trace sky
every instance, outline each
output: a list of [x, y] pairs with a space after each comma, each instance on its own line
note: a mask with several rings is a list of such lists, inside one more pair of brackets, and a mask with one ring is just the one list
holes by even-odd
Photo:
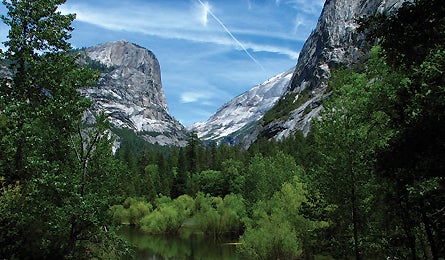
[[[280, 73], [296, 65], [299, 53], [305, 41], [315, 27], [325, 0], [68, 0], [58, 9], [64, 13], [77, 13], [76, 19], [73, 23], [74, 30], [70, 41], [74, 48], [88, 47], [109, 41], [126, 40], [146, 48], [153, 52], [160, 63], [162, 82], [170, 114], [186, 126], [207, 120], [222, 105], [253, 87]], [[3, 23], [0, 27], [0, 41], [5, 42], [8, 29]], [[5, 9], [2, 5], [0, 12], [4, 13]]]

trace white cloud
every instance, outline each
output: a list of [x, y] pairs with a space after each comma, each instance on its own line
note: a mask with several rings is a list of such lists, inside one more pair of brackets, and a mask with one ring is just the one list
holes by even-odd
[[247, 6], [248, 10], [252, 10], [252, 4], [250, 0], [247, 0]]
[[209, 12], [211, 7], [210, 6], [208, 2], [204, 2], [202, 6], [202, 14], [201, 18], [202, 20], [202, 24], [205, 26], [207, 26]]
[[[240, 43], [246, 49], [250, 49], [256, 51], [278, 53], [288, 55], [291, 59], [295, 59], [297, 53], [291, 50], [288, 50], [278, 44], [274, 46], [257, 43], [248, 43], [240, 38], [264, 37], [264, 39], [293, 41], [304, 40], [297, 37], [290, 32], [271, 31], [267, 31], [260, 29], [230, 29], [235, 35], [239, 42], [235, 41], [219, 26], [218, 21], [212, 21], [208, 18], [211, 13], [211, 7], [206, 1], [201, 4], [191, 4], [188, 9], [177, 9], [145, 4], [137, 8], [125, 6], [113, 7], [98, 7], [79, 4], [66, 4], [60, 8], [63, 13], [77, 13], [77, 20], [114, 31], [123, 31], [139, 33], [160, 37], [167, 39], [175, 39], [228, 46], [233, 49], [239, 49]], [[150, 10], [150, 12], [145, 12], [145, 10]]]
[[244, 45], [256, 52], [266, 52], [279, 54], [288, 56], [292, 59], [298, 59], [300, 53], [288, 48], [270, 45], [266, 45], [251, 43], [247, 43]]
[[[292, 6], [295, 9], [302, 12], [309, 14], [316, 15], [318, 16], [320, 11], [324, 4], [325, 0], [285, 0], [285, 4]], [[281, 1], [276, 0], [280, 3]]]
[[196, 102], [201, 99], [206, 97], [207, 96], [203, 94], [205, 93], [199, 92], [186, 92], [181, 94], [181, 102], [184, 103], [191, 103]]
[[303, 17], [297, 14], [295, 18], [294, 31], [294, 32], [298, 32], [298, 31], [300, 27], [305, 25], [305, 19], [303, 19]]
[[200, 33], [208, 29], [202, 26], [203, 20], [203, 13], [202, 6], [195, 5], [191, 5], [187, 8], [175, 8], [169, 5], [158, 5], [151, 3], [139, 3], [136, 5], [126, 5], [125, 3], [118, 5], [101, 6], [97, 5], [83, 3], [73, 4], [67, 3], [59, 9], [64, 13], [77, 13], [77, 20], [88, 23], [111, 30], [117, 31], [121, 30], [137, 32], [146, 31], [153, 31], [153, 34], [157, 34], [164, 30], [169, 32], [176, 31], [191, 31], [195, 32], [200, 31]]
[[[251, 0], [233, 1], [201, 0], [204, 5], [195, 0], [177, 1], [151, 0], [133, 0], [129, 1], [113, 0], [69, 0], [59, 8], [64, 13], [77, 13], [76, 29], [73, 35], [73, 42], [78, 47], [95, 44], [104, 41], [124, 38], [148, 48], [155, 53], [162, 67], [162, 80], [170, 111], [174, 116], [186, 124], [205, 120], [220, 106], [235, 96], [279, 73], [295, 65], [299, 54], [298, 49], [309, 34], [316, 21], [314, 8], [325, 0], [273, 0], [261, 1]], [[242, 48], [233, 40], [210, 14], [210, 11], [220, 18], [234, 36], [264, 67], [266, 71], [262, 70], [244, 54]], [[0, 39], [5, 38], [4, 33], [5, 27], [0, 27]]]
[[225, 100], [228, 98], [232, 98], [232, 96], [220, 89], [214, 86], [210, 85], [205, 86], [203, 81], [202, 85], [198, 86], [191, 90], [188, 90], [180, 94], [180, 102], [184, 104], [191, 103], [198, 103], [201, 105], [210, 106], [214, 106], [216, 102], [217, 105], [221, 100]]

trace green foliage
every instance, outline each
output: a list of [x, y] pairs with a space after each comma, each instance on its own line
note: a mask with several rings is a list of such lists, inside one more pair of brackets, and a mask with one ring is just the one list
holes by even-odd
[[110, 212], [112, 216], [114, 223], [121, 224], [130, 224], [130, 212], [122, 205], [114, 205], [110, 208]]
[[313, 158], [309, 155], [311, 147], [310, 147], [302, 131], [298, 131], [294, 135], [280, 141], [268, 140], [264, 138], [259, 138], [250, 146], [248, 150], [248, 154], [252, 157], [256, 154], [261, 154], [264, 156], [273, 156], [280, 152], [293, 157], [298, 165], [304, 166], [308, 163], [312, 161]]
[[401, 8], [394, 13], [389, 12], [361, 19], [361, 30], [366, 32], [370, 42], [374, 42], [378, 38], [381, 46], [385, 49], [388, 56], [388, 61], [397, 67], [407, 67], [419, 65], [429, 54], [430, 50], [435, 48], [438, 45], [442, 45], [445, 40], [445, 8], [441, 0], [415, 0], [404, 2]]
[[108, 66], [104, 64], [99, 61], [91, 59], [90, 57], [85, 54], [84, 54], [82, 50], [78, 51], [80, 52], [81, 63], [87, 67], [92, 69], [101, 73], [108, 73], [112, 72], [115, 68], [114, 66]]
[[292, 180], [283, 184], [280, 191], [277, 191], [269, 201], [260, 201], [254, 206], [252, 219], [248, 224], [245, 232], [240, 239], [241, 244], [239, 250], [242, 255], [252, 259], [290, 259], [302, 255], [304, 248], [304, 240], [316, 229], [328, 226], [325, 222], [312, 221], [304, 217], [301, 212], [302, 204], [307, 202], [306, 195], [307, 191], [305, 186], [296, 175]]
[[[434, 212], [439, 212], [444, 205], [443, 198], [438, 191], [443, 189], [441, 172], [444, 168], [440, 158], [443, 154], [443, 135], [436, 130], [443, 128], [443, 120], [437, 116], [444, 107], [442, 91], [443, 81], [443, 47], [433, 48], [421, 64], [410, 63], [401, 70], [395, 69], [388, 65], [384, 50], [378, 46], [371, 51], [370, 59], [357, 71], [348, 70], [336, 72], [329, 83], [333, 90], [332, 96], [324, 103], [325, 111], [321, 113], [321, 120], [316, 122], [313, 132], [316, 150], [315, 157], [316, 164], [312, 167], [311, 180], [315, 192], [319, 192], [324, 202], [319, 206], [332, 208], [324, 213], [333, 224], [319, 235], [331, 237], [330, 252], [337, 258], [349, 257], [394, 255], [403, 258], [413, 258], [420, 257], [420, 252], [428, 252], [435, 258], [442, 254], [438, 246], [442, 232], [436, 223], [444, 223], [442, 219], [434, 217]], [[385, 240], [378, 234], [385, 234]]]
[[134, 224], [137, 225], [139, 220], [143, 217], [147, 215], [151, 212], [152, 208], [151, 204], [146, 202], [140, 201], [137, 202], [131, 205], [128, 209], [128, 210], [130, 213], [130, 224]]
[[242, 231], [244, 222], [246, 217], [246, 210], [243, 198], [239, 195], [231, 194], [227, 195], [223, 198], [219, 197], [213, 197], [209, 195], [205, 195], [202, 193], [198, 193], [195, 202], [195, 212], [192, 220], [196, 226], [194, 228], [207, 234], [215, 236], [230, 232], [239, 233]]
[[122, 205], [115, 205], [110, 208], [110, 212], [115, 222], [125, 224], [132, 224], [138, 226], [143, 232], [151, 234], [178, 234], [185, 225], [193, 230], [216, 236], [221, 234], [233, 232], [239, 234], [243, 229], [243, 224], [247, 216], [243, 198], [239, 195], [231, 194], [224, 197], [213, 197], [198, 192], [196, 199], [186, 195], [182, 195], [174, 199], [164, 196], [157, 198], [154, 210], [150, 204], [141, 199], [127, 198]]
[[[154, 164], [149, 164], [149, 165], [145, 167], [145, 174], [147, 181], [147, 192], [146, 192], [149, 196], [150, 199], [154, 199], [157, 195], [158, 194], [158, 190], [161, 186], [161, 183], [159, 169], [158, 165]], [[143, 183], [142, 186], [144, 185]]]
[[390, 141], [388, 146], [377, 151], [377, 174], [388, 183], [388, 194], [396, 200], [392, 207], [393, 219], [397, 218], [400, 223], [394, 223], [391, 242], [396, 241], [403, 241], [402, 245], [398, 246], [401, 257], [418, 258], [423, 254], [431, 255], [434, 260], [445, 256], [445, 252], [442, 245], [445, 241], [444, 228], [445, 218], [440, 214], [445, 206], [445, 200], [443, 194], [444, 187], [442, 179], [445, 166], [443, 162], [445, 147], [444, 135], [441, 130], [445, 125], [442, 115], [444, 110], [444, 71], [445, 7], [441, 1], [416, 0], [411, 2], [406, 2], [397, 12], [367, 19], [364, 23], [369, 30], [369, 37], [380, 39], [382, 47], [386, 53], [388, 65], [393, 70], [404, 74], [406, 78], [402, 85], [397, 86], [396, 98], [392, 103], [390, 118], [391, 126], [398, 131]]
[[[321, 194], [328, 204], [335, 205], [335, 210], [327, 212], [330, 219], [334, 223], [332, 237], [339, 246], [334, 249], [339, 257], [360, 257], [361, 250], [359, 246], [370, 248], [368, 237], [379, 227], [367, 222], [374, 218], [375, 208], [381, 198], [378, 194], [382, 192], [373, 171], [376, 160], [374, 155], [377, 150], [387, 146], [390, 139], [394, 136], [395, 132], [390, 126], [391, 104], [396, 100], [397, 86], [402, 86], [405, 79], [402, 75], [388, 70], [380, 48], [376, 47], [372, 50], [370, 59], [362, 72], [347, 71], [338, 71], [329, 82], [333, 90], [331, 97], [323, 104], [325, 109], [321, 114], [321, 119], [314, 124], [314, 136], [318, 160], [318, 164], [314, 166], [311, 175], [312, 183]], [[348, 252], [347, 248], [353, 248], [353, 252]], [[379, 243], [374, 239], [372, 243]]]
[[224, 175], [228, 182], [228, 193], [239, 194], [241, 194], [245, 182], [244, 169], [244, 164], [240, 161], [232, 159], [229, 159], [222, 162], [222, 174]]
[[170, 147], [165, 147], [158, 145], [149, 143], [144, 141], [142, 137], [141, 137], [136, 133], [132, 130], [127, 128], [112, 128], [113, 133], [120, 137], [121, 141], [121, 149], [123, 150], [130, 147], [132, 155], [136, 158], [140, 156], [145, 152], [154, 153], [164, 149], [165, 153], [169, 153], [168, 148]]
[[186, 148], [186, 152], [187, 160], [189, 163], [187, 166], [186, 170], [192, 173], [198, 173], [201, 169], [201, 163], [200, 163], [203, 158], [202, 154], [203, 154], [202, 150], [204, 149], [203, 144], [200, 140], [195, 132], [192, 132], [188, 141]]
[[[148, 144], [130, 129], [112, 129], [121, 139], [121, 147], [113, 158], [109, 133], [109, 124], [103, 114], [98, 116], [95, 125], [83, 126], [79, 121], [90, 102], [81, 98], [77, 89], [94, 84], [98, 74], [90, 68], [106, 71], [112, 69], [86, 59], [89, 68], [78, 66], [68, 43], [72, 15], [63, 15], [56, 10], [64, 1], [3, 1], [9, 13], [1, 18], [10, 28], [5, 55], [8, 65], [15, 73], [12, 79], [1, 78], [0, 112], [0, 225], [0, 258], [118, 258], [128, 252], [127, 246], [115, 236], [112, 224], [131, 224], [150, 234], [176, 234], [188, 229], [216, 237], [227, 233], [242, 234], [239, 248], [243, 257], [258, 259], [289, 259], [325, 252], [336, 258], [426, 258], [439, 259], [444, 257], [445, 198], [443, 181], [445, 143], [441, 129], [444, 129], [445, 91], [444, 5], [439, 1], [418, 0], [405, 3], [399, 11], [362, 21], [371, 37], [380, 39], [381, 45], [373, 48], [367, 61], [351, 69], [340, 70], [334, 73], [328, 87], [332, 94], [323, 104], [324, 110], [307, 138], [301, 133], [279, 142], [260, 139], [246, 151], [225, 145], [205, 146], [193, 132], [186, 148], [162, 147]], [[288, 118], [291, 111], [305, 103], [310, 97], [309, 90], [284, 96], [263, 118], [265, 123]]]
[[294, 158], [293, 158], [279, 151], [276, 155], [269, 157], [264, 157], [260, 154], [255, 155], [250, 161], [246, 168], [245, 179], [245, 185], [243, 191], [243, 197], [251, 204], [258, 200], [266, 200], [272, 196], [281, 186], [285, 182], [291, 180], [294, 175], [298, 175], [302, 173], [302, 169], [296, 165]]
[[153, 212], [153, 207], [151, 203], [147, 202], [141, 198], [137, 198], [129, 197], [122, 203], [124, 204], [119, 204], [111, 206], [109, 210], [115, 223], [120, 224], [129, 224], [139, 226], [141, 225], [141, 219]]
[[289, 118], [291, 112], [299, 107], [305, 103], [309, 99], [309, 95], [310, 91], [309, 90], [305, 90], [300, 93], [294, 93], [288, 94], [277, 101], [273, 108], [266, 112], [263, 118], [264, 124], [267, 124], [275, 120], [279, 120], [283, 121]]
[[13, 252], [19, 248], [21, 241], [25, 238], [21, 236], [25, 233], [24, 227], [20, 224], [24, 221], [22, 214], [19, 213], [25, 209], [25, 201], [21, 194], [21, 188], [19, 184], [7, 184], [3, 175], [0, 179], [0, 227], [1, 236], [0, 237], [0, 243], [2, 244], [2, 248], [0, 252], [0, 255], [6, 257], [7, 253], [11, 252], [10, 258], [18, 257]]
[[228, 185], [226, 177], [221, 171], [209, 170], [205, 170], [198, 174], [194, 174], [191, 181], [198, 186], [200, 191], [206, 194], [209, 194], [213, 196], [222, 196], [227, 193]]
[[0, 147], [5, 153], [0, 158], [0, 166], [6, 187], [19, 183], [20, 193], [14, 206], [6, 201], [1, 213], [5, 220], [2, 224], [8, 224], [13, 231], [1, 233], [0, 240], [7, 240], [15, 241], [0, 249], [1, 258], [62, 258], [71, 257], [81, 259], [94, 257], [120, 243], [109, 231], [110, 218], [106, 213], [110, 204], [115, 203], [121, 189], [120, 182], [121, 178], [120, 167], [111, 155], [111, 141], [106, 133], [108, 125], [103, 115], [98, 117], [95, 125], [85, 129], [80, 122], [84, 111], [91, 102], [81, 98], [78, 89], [95, 84], [97, 73], [76, 63], [76, 58], [70, 55], [70, 44], [66, 41], [70, 38], [71, 24], [75, 16], [71, 14], [63, 15], [56, 10], [66, 1], [2, 1], [8, 11], [1, 19], [10, 27], [5, 55], [9, 62], [10, 70], [14, 72], [12, 79], [1, 79], [0, 111], [2, 111], [0, 127], [1, 134]]
[[192, 213], [192, 210], [194, 206], [194, 199], [187, 195], [182, 195], [175, 199], [173, 201], [166, 197], [160, 197], [157, 201], [157, 208], [151, 213], [142, 218], [140, 223], [140, 227], [142, 231], [152, 234], [178, 233], [183, 224], [185, 220], [189, 218]]
[[253, 228], [248, 228], [240, 240], [242, 244], [239, 248], [242, 255], [250, 259], [290, 259], [302, 254], [300, 242], [298, 239], [297, 234], [288, 221], [284, 221], [279, 215], [275, 214], [271, 216], [266, 216], [259, 221], [257, 226]]

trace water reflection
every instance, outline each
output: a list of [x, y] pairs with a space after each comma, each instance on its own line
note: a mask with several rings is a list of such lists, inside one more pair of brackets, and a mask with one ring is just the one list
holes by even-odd
[[229, 238], [215, 239], [196, 234], [183, 234], [180, 236], [154, 236], [145, 234], [134, 227], [126, 226], [121, 229], [119, 233], [129, 241], [136, 246], [135, 259], [220, 259], [235, 260], [240, 258], [237, 256], [235, 246], [226, 243], [235, 242]]

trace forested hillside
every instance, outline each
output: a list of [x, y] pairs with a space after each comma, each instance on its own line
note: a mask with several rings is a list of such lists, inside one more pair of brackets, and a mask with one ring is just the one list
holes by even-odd
[[[185, 223], [193, 223], [194, 232], [213, 238], [229, 234], [238, 238], [237, 250], [243, 259], [445, 259], [445, 159], [444, 121], [445, 101], [445, 7], [441, 0], [419, 0], [405, 3], [398, 11], [360, 19], [360, 30], [366, 33], [367, 43], [375, 43], [369, 55], [351, 68], [339, 68], [333, 75], [326, 90], [329, 97], [323, 101], [323, 109], [306, 138], [301, 132], [279, 142], [259, 139], [247, 150], [224, 145], [204, 145], [195, 133], [191, 133], [186, 147], [162, 147], [145, 143], [129, 129], [112, 129], [103, 114], [97, 117], [95, 125], [84, 126], [81, 117], [92, 102], [81, 97], [79, 89], [96, 84], [98, 72], [77, 63], [68, 41], [75, 15], [63, 15], [56, 10], [65, 0], [50, 1], [36, 0], [12, 1], [3, 0], [8, 12], [1, 20], [10, 28], [3, 57], [13, 74], [2, 76], [0, 102], [0, 259], [119, 259], [133, 256], [131, 245], [115, 233], [121, 225], [131, 225], [148, 234], [159, 235], [167, 234], [185, 236]], [[113, 155], [111, 130], [124, 137], [119, 150]]]

